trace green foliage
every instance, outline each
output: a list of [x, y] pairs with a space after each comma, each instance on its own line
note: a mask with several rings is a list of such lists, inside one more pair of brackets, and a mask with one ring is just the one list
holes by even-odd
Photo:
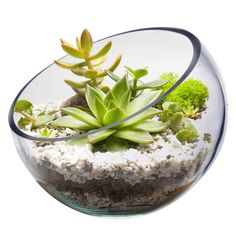
[[197, 131], [193, 129], [187, 128], [180, 130], [176, 135], [177, 139], [181, 142], [185, 142], [189, 143], [194, 142], [192, 141], [198, 137]]
[[26, 100], [20, 100], [16, 103], [15, 108], [15, 112], [27, 112], [27, 114], [31, 113], [32, 111], [32, 107], [33, 107], [32, 103]]
[[55, 111], [50, 112], [47, 114], [44, 113], [46, 112], [41, 112], [38, 116], [34, 116], [32, 113], [33, 105], [32, 103], [26, 100], [20, 100], [16, 102], [15, 108], [15, 112], [20, 113], [21, 117], [18, 122], [18, 127], [24, 129], [27, 125], [31, 125], [32, 130], [33, 129], [44, 126], [54, 119], [55, 118], [54, 115]]
[[[177, 76], [172, 73], [165, 73], [161, 75], [159, 79], [146, 83], [141, 79], [149, 73], [146, 68], [134, 70], [126, 66], [126, 72], [124, 76], [120, 77], [109, 70], [103, 72], [115, 81], [114, 87], [110, 88], [103, 86], [99, 86], [85, 82], [70, 82], [73, 88], [84, 89], [84, 94], [88, 107], [70, 107], [60, 108], [65, 115], [59, 118], [55, 116], [56, 111], [47, 112], [43, 111], [37, 116], [33, 114], [33, 104], [26, 100], [19, 100], [15, 106], [15, 111], [21, 115], [17, 125], [23, 129], [30, 124], [31, 129], [36, 129], [40, 137], [54, 137], [53, 130], [58, 129], [70, 128], [76, 131], [85, 132], [101, 128], [119, 121], [135, 113], [148, 105], [154, 101], [165, 91], [166, 91], [177, 82]], [[129, 142], [140, 144], [148, 144], [154, 141], [152, 134], [164, 131], [167, 128], [171, 129], [180, 142], [194, 142], [198, 135], [196, 128], [191, 123], [189, 118], [195, 119], [200, 117], [200, 112], [204, 107], [208, 96], [208, 89], [201, 81], [189, 79], [180, 85], [169, 95], [165, 99], [156, 106], [160, 108], [150, 107], [140, 114], [133, 117], [112, 128], [91, 134], [84, 138], [74, 139], [68, 142], [70, 145], [84, 145], [88, 143], [95, 145], [101, 145], [108, 151], [126, 150]], [[64, 48], [78, 57], [84, 58], [81, 53], [88, 55], [92, 48], [90, 35], [85, 33], [77, 42], [82, 52], [76, 53], [72, 49]], [[96, 59], [109, 49], [105, 47], [91, 58]], [[151, 119], [156, 116], [160, 119]]]
[[177, 103], [171, 102], [166, 102], [162, 104], [163, 110], [160, 116], [160, 120], [165, 124], [176, 134], [176, 138], [181, 142], [188, 142], [188, 143], [192, 142], [198, 137], [198, 133], [194, 126], [191, 123], [189, 119], [185, 118], [184, 118], [183, 114], [180, 109], [180, 108]]
[[[58, 127], [68, 127], [72, 128], [75, 127], [84, 130], [92, 130], [98, 128], [103, 127], [123, 119], [128, 116], [138, 111], [159, 97], [162, 91], [150, 91], [147, 93], [143, 93], [131, 101], [131, 86], [126, 75], [115, 84], [106, 94], [99, 89], [98, 88], [87, 85], [85, 94], [86, 100], [92, 114], [90, 114], [78, 108], [67, 107], [62, 109], [63, 113], [68, 114], [66, 120], [58, 119], [52, 122], [51, 125]], [[122, 123], [111, 129], [101, 131], [88, 136], [88, 142], [94, 144], [105, 140], [107, 141], [106, 146], [110, 147], [112, 142], [122, 139], [117, 145], [122, 146], [127, 146], [126, 140], [136, 143], [145, 144], [153, 142], [153, 136], [149, 133], [161, 132], [167, 127], [163, 122], [159, 121], [149, 120], [151, 118], [162, 112], [154, 107], [147, 109], [142, 113]], [[75, 123], [74, 119], [78, 120], [79, 125]], [[80, 126], [87, 127], [82, 129], [78, 127]]]
[[38, 133], [39, 131], [39, 136], [45, 138], [51, 138], [55, 137], [53, 133], [53, 130], [46, 127], [40, 129], [39, 129]]
[[[126, 73], [122, 78], [127, 77], [130, 85], [131, 95], [132, 98], [135, 98], [138, 94], [139, 96], [141, 92], [146, 89], [158, 90], [168, 82], [168, 80], [164, 78], [157, 79], [150, 82], [145, 83], [141, 80], [140, 79], [148, 74], [148, 72], [147, 68], [139, 69], [134, 70], [126, 66]], [[112, 79], [117, 82], [121, 80], [121, 78], [119, 76], [108, 70], [106, 70], [107, 75]], [[130, 74], [131, 78], [129, 76]]]
[[198, 119], [201, 115], [199, 112], [199, 108], [197, 107], [198, 108], [194, 108], [194, 106], [190, 106], [188, 107], [183, 107], [182, 109], [184, 116], [194, 119]]
[[32, 125], [33, 128], [36, 128], [41, 127], [48, 123], [54, 119], [54, 116], [52, 115], [46, 114], [44, 115], [40, 115], [36, 117], [35, 117], [34, 121]]
[[[208, 99], [209, 95], [208, 89], [201, 81], [192, 79], [193, 78], [189, 78], [181, 84], [165, 98], [163, 102], [177, 102], [178, 104], [182, 109], [187, 117], [191, 117], [194, 118], [197, 114], [199, 109], [200, 109], [204, 108], [206, 100]], [[167, 73], [169, 74], [163, 74], [162, 73], [161, 78], [169, 79], [167, 80], [170, 81], [161, 87], [164, 91], [166, 91], [175, 84], [175, 83], [178, 79], [177, 76], [172, 73]]]
[[83, 131], [90, 130], [91, 126], [86, 124], [87, 123], [81, 122], [81, 121], [77, 119], [72, 117], [73, 116], [63, 116], [51, 122], [50, 125], [59, 128], [65, 128], [65, 127], [76, 130], [81, 130]]
[[[61, 39], [61, 46], [64, 51], [69, 55], [83, 61], [73, 64], [55, 60], [55, 64], [56, 64], [62, 68], [71, 70], [75, 74], [83, 77], [88, 80], [81, 82], [77, 82], [69, 80], [64, 80], [75, 92], [79, 93], [85, 89], [86, 85], [98, 86], [102, 83], [103, 79], [106, 75], [105, 71], [100, 69], [99, 66], [105, 62], [107, 55], [110, 50], [112, 45], [111, 41], [107, 42], [98, 52], [92, 55], [91, 54], [93, 47], [93, 41], [89, 32], [86, 28], [82, 33], [80, 39], [77, 36], [76, 41], [76, 45], [75, 47], [64, 40]], [[122, 57], [120, 54], [115, 60], [112, 65], [107, 68], [107, 70], [114, 71], [120, 63]]]

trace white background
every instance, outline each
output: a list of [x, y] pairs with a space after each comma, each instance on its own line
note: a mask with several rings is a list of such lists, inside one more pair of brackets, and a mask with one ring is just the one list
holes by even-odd
[[[0, 235], [41, 235], [175, 235], [236, 235], [236, 193], [235, 189], [236, 171], [235, 140], [236, 124], [235, 120], [236, 110], [236, 75], [235, 71], [236, 65], [236, 7], [233, 6], [234, 0], [217, 1], [203, 0], [194, 1], [186, 0], [138, 1], [108, 0], [92, 1], [70, 0], [58, 1], [42, 0], [38, 1], [26, 0], [7, 0], [0, 3], [0, 109], [1, 118], [0, 137], [1, 141], [0, 182]], [[15, 96], [24, 84], [38, 72], [52, 62], [54, 58], [59, 58], [64, 55], [59, 45], [58, 39], [62, 37], [71, 42], [86, 26], [92, 33], [95, 40], [120, 32], [133, 29], [153, 26], [169, 26], [183, 28], [189, 30], [199, 37], [211, 53], [219, 66], [225, 81], [229, 105], [229, 117], [227, 133], [223, 147], [218, 157], [209, 171], [197, 185], [181, 198], [167, 207], [148, 215], [124, 218], [105, 218], [88, 216], [70, 209], [52, 198], [37, 184], [23, 165], [15, 149], [8, 124], [7, 117], [10, 104]]]

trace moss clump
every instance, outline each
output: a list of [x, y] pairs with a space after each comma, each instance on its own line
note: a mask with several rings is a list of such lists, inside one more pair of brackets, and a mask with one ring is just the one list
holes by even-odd
[[[189, 108], [189, 107], [202, 109], [205, 105], [205, 103], [209, 96], [208, 88], [204, 85], [201, 81], [190, 78], [189, 78], [181, 84], [172, 92], [165, 98], [163, 102], [177, 102], [180, 107], [183, 108]], [[162, 77], [169, 80], [169, 82], [163, 86], [163, 90], [166, 91], [177, 81], [177, 76], [172, 73], [167, 73], [169, 74], [164, 74], [160, 77]]]

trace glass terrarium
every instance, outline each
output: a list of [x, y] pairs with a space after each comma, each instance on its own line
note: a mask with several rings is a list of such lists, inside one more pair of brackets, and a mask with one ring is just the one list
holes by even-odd
[[99, 215], [120, 215], [142, 213], [156, 209], [173, 200], [192, 186], [206, 171], [218, 153], [224, 135], [226, 115], [226, 103], [220, 75], [212, 58], [198, 39], [188, 31], [172, 28], [149, 28], [130, 31], [105, 38], [94, 43], [88, 30], [84, 30], [80, 38], [76, 38], [76, 47], [61, 39], [61, 46], [68, 55], [57, 61], [39, 73], [25, 85], [16, 97], [9, 112], [9, 121], [17, 149], [22, 160], [37, 182], [52, 196], [69, 207], [85, 213]]

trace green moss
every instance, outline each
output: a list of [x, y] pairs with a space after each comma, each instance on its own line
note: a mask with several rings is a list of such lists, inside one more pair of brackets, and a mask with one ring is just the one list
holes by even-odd
[[[165, 98], [163, 102], [169, 101], [170, 102], [177, 102], [180, 107], [183, 108], [187, 108], [191, 107], [198, 108], [203, 108], [207, 99], [208, 99], [209, 95], [208, 89], [201, 81], [190, 78], [189, 78], [181, 84], [172, 92]], [[160, 76], [169, 80], [169, 82], [163, 86], [163, 90], [166, 91], [177, 81], [177, 76], [172, 73], [167, 73], [169, 74], [164, 74]]]

